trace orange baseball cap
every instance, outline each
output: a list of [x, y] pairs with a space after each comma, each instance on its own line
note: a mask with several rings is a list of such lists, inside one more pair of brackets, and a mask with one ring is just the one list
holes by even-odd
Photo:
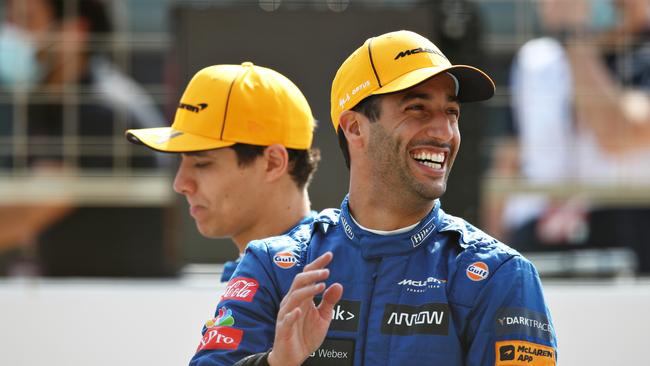
[[273, 144], [281, 144], [288, 148], [305, 150], [311, 147], [315, 122], [308, 102], [296, 85], [283, 75], [271, 69], [254, 65], [248, 61], [238, 65], [218, 65], [207, 67], [196, 73], [188, 85], [177, 108], [174, 121], [171, 127], [166, 127], [126, 130], [126, 137], [131, 142], [145, 145], [155, 150], [166, 152], [187, 152], [208, 150], [230, 146], [239, 143], [267, 146]]
[[351, 109], [368, 96], [396, 92], [410, 88], [442, 72], [446, 72], [452, 75], [457, 83], [457, 95], [460, 102], [468, 102], [479, 101], [491, 98], [495, 90], [495, 85], [491, 78], [482, 71], [474, 67], [465, 65], [452, 65], [443, 53], [430, 41], [417, 33], [401, 30], [370, 38], [347, 58], [339, 68], [333, 81], [331, 93], [331, 117], [335, 130], [338, 130], [339, 118], [342, 112]]

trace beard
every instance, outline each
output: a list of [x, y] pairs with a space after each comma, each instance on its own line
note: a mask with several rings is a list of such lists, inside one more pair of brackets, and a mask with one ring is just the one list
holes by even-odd
[[390, 136], [378, 122], [371, 123], [368, 150], [368, 161], [372, 163], [370, 168], [371, 184], [377, 192], [384, 193], [384, 197], [395, 197], [403, 200], [409, 196], [416, 200], [432, 201], [440, 197], [446, 191], [446, 176], [441, 187], [435, 184], [419, 181], [409, 168], [407, 160], [408, 156], [406, 145], [402, 139]]

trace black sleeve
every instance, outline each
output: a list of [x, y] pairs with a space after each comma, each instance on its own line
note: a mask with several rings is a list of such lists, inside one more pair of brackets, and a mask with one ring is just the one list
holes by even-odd
[[259, 353], [251, 355], [237, 362], [232, 366], [269, 366], [268, 361], [268, 357], [270, 350], [263, 353]]

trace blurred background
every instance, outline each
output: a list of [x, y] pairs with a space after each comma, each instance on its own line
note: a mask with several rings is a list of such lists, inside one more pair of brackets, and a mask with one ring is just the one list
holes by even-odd
[[314, 142], [324, 156], [310, 189], [313, 209], [338, 207], [347, 190], [347, 174], [329, 118], [330, 83], [340, 63], [368, 37], [399, 29], [413, 30], [432, 39], [453, 63], [478, 66], [493, 77], [498, 87], [495, 97], [484, 103], [463, 106], [460, 126], [463, 143], [442, 202], [447, 212], [464, 218], [522, 252], [535, 263], [543, 279], [560, 343], [559, 362], [563, 365], [637, 364], [643, 353], [650, 301], [650, 232], [650, 85], [650, 0], [352, 0], [248, 1], [96, 0], [3, 0], [0, 4], [0, 304], [0, 364], [35, 365], [45, 361], [52, 365], [187, 364], [199, 340], [201, 326], [212, 314], [223, 286], [218, 281], [223, 262], [237, 257], [237, 249], [227, 240], [204, 239], [197, 231], [184, 199], [171, 190], [178, 158], [129, 144], [123, 136], [125, 129], [171, 125], [178, 100], [191, 76], [203, 66], [248, 61], [275, 69], [293, 80], [305, 94], [319, 123]]

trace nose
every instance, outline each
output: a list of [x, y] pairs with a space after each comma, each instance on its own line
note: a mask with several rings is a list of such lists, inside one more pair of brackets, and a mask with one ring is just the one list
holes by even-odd
[[189, 162], [183, 157], [181, 161], [178, 169], [173, 183], [173, 187], [174, 191], [180, 194], [186, 195], [194, 193], [196, 190], [196, 184], [189, 171]]
[[455, 124], [458, 122], [454, 120], [454, 116], [450, 115], [444, 110], [436, 110], [432, 115], [431, 119], [427, 125], [426, 132], [427, 136], [441, 142], [447, 142], [452, 140], [454, 136]]

